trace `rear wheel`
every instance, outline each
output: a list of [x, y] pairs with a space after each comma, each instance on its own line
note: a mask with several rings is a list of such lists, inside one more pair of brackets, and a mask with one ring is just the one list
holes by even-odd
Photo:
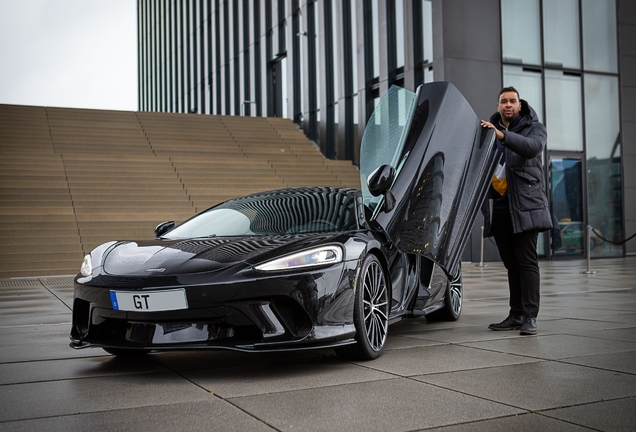
[[369, 360], [377, 358], [382, 354], [386, 340], [388, 327], [389, 307], [389, 296], [385, 273], [377, 257], [373, 255], [368, 255], [363, 263], [356, 286], [354, 310], [354, 323], [356, 330], [356, 344], [336, 348], [336, 353], [343, 358], [353, 360]]
[[444, 301], [444, 306], [439, 310], [427, 315], [427, 319], [433, 321], [438, 320], [451, 321], [455, 321], [460, 317], [462, 309], [463, 291], [462, 275], [461, 266], [460, 266], [457, 272], [450, 280], [447, 286]]

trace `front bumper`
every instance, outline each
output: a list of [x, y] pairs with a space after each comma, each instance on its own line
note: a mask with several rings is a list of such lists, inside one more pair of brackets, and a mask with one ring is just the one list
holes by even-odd
[[[70, 346], [74, 348], [99, 347], [156, 350], [197, 349], [229, 349], [247, 351], [264, 351], [336, 346], [354, 342], [353, 310], [355, 270], [355, 262], [345, 262], [328, 268], [309, 272], [247, 279], [241, 282], [200, 284], [178, 287], [185, 288], [189, 308], [184, 310], [153, 312], [132, 312], [113, 310], [110, 299], [111, 288], [104, 286], [92, 286], [76, 281]], [[147, 288], [121, 285], [120, 281], [112, 284], [122, 291], [172, 289], [176, 286]]]

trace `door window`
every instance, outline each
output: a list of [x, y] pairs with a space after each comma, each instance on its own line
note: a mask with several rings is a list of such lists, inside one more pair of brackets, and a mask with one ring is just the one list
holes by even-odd
[[583, 218], [582, 185], [582, 163], [580, 158], [562, 158], [552, 157], [550, 161], [550, 195], [553, 224], [552, 237], [552, 254], [556, 256], [579, 255], [584, 253], [585, 227]]

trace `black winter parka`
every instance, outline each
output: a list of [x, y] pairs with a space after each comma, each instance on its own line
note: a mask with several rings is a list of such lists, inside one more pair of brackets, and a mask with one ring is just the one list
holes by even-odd
[[[520, 118], [513, 122], [508, 130], [501, 129], [504, 133], [504, 138], [501, 142], [505, 152], [508, 202], [513, 226], [513, 232], [517, 233], [534, 230], [544, 231], [552, 228], [552, 222], [546, 195], [541, 156], [548, 140], [545, 126], [539, 122], [537, 114], [528, 104], [525, 100], [521, 100]], [[492, 207], [492, 196], [488, 196], [481, 209], [484, 216], [484, 237], [491, 237]], [[501, 116], [497, 111], [490, 119], [491, 123], [500, 128]]]

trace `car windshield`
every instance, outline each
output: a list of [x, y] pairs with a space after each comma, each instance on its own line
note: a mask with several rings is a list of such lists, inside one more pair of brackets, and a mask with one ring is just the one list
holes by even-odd
[[186, 221], [162, 237], [168, 239], [176, 239], [227, 236], [260, 235], [285, 235], [305, 233], [323, 233], [353, 230], [358, 228], [356, 214], [355, 191], [326, 188], [300, 188], [266, 192], [228, 201], [210, 209]]
[[407, 155], [402, 155], [404, 145], [411, 122], [416, 101], [416, 93], [407, 90], [393, 85], [383, 97], [370, 118], [365, 128], [360, 153], [360, 164], [361, 188], [365, 205], [373, 210], [382, 198], [371, 195], [367, 185], [367, 178], [374, 170], [383, 165], [391, 165], [399, 173], [401, 166]]

